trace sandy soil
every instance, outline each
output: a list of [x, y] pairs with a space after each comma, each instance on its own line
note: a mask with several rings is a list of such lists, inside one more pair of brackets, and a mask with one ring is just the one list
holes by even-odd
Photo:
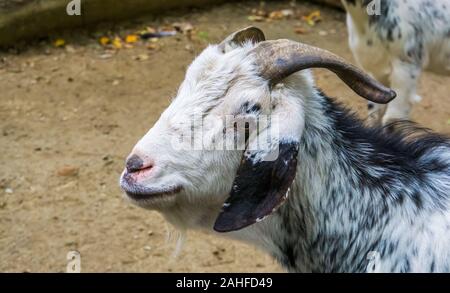
[[[124, 164], [124, 159], [135, 143], [152, 125], [170, 101], [183, 77], [186, 67], [208, 42], [218, 42], [231, 31], [251, 24], [247, 18], [250, 8], [257, 7], [256, 3], [225, 5], [203, 11], [178, 12], [163, 18], [146, 18], [127, 23], [99, 27], [97, 33], [78, 31], [63, 35], [70, 48], [54, 48], [48, 40], [35, 44], [20, 52], [0, 53], [0, 271], [19, 272], [30, 271], [60, 272], [66, 269], [66, 253], [71, 250], [81, 251], [82, 272], [108, 271], [148, 272], [280, 272], [280, 268], [270, 257], [250, 246], [191, 231], [180, 255], [175, 259], [170, 257], [175, 247], [175, 241], [166, 241], [167, 224], [159, 214], [134, 207], [123, 200], [118, 185], [118, 178]], [[333, 51], [352, 61], [346, 42], [347, 38], [343, 13], [321, 7], [323, 21], [303, 35], [295, 34], [294, 27], [300, 20], [291, 19], [258, 24], [270, 38], [289, 38], [310, 43]], [[97, 37], [107, 32], [123, 35], [149, 25], [157, 26], [176, 21], [190, 21], [203, 35], [203, 40], [191, 41], [182, 35], [163, 39], [158, 42], [159, 50], [148, 50], [143, 42], [129, 49], [123, 49], [108, 57], [97, 41]], [[450, 134], [448, 96], [450, 79], [426, 74], [421, 83], [420, 92], [425, 98], [415, 109], [413, 119], [437, 131]], [[330, 95], [337, 97], [365, 117], [365, 102], [356, 96], [330, 72], [315, 71], [318, 84]], [[267, 4], [269, 10], [289, 7], [287, 2]], [[312, 5], [297, 4], [297, 8], [306, 13], [318, 8]]]

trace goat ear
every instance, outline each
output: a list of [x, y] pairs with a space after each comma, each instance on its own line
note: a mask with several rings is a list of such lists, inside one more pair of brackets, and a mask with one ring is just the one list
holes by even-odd
[[229, 197], [224, 204], [221, 212], [215, 222], [214, 229], [219, 232], [227, 232], [241, 229], [261, 220], [276, 210], [287, 198], [289, 189], [292, 184], [296, 174], [297, 164], [297, 157], [299, 149], [299, 141], [303, 126], [297, 115], [294, 119], [300, 123], [290, 123], [276, 123], [279, 125], [273, 125], [269, 128], [284, 126], [276, 131], [281, 135], [270, 143], [270, 147], [266, 150], [257, 150], [254, 146], [261, 143], [261, 138], [266, 139], [268, 129], [258, 134], [250, 140], [237, 171]]
[[251, 26], [235, 32], [230, 35], [226, 38], [222, 42], [219, 46], [223, 54], [243, 45], [246, 42], [250, 41], [256, 44], [260, 42], [265, 40], [264, 33], [260, 29], [256, 27]]

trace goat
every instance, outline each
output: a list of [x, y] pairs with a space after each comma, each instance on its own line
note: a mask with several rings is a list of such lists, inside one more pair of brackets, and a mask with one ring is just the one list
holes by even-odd
[[391, 121], [408, 119], [414, 103], [422, 100], [416, 93], [418, 81], [423, 69], [442, 75], [450, 75], [450, 0], [436, 0], [432, 1], [424, 0], [405, 1], [401, 0], [341, 0], [347, 12], [347, 24], [349, 35], [349, 44], [358, 65], [383, 84], [392, 88], [397, 92], [398, 96], [394, 101], [387, 106], [369, 102], [369, 123], [374, 124], [382, 123], [386, 124]]
[[[368, 267], [367, 255], [378, 255], [375, 267], [370, 264], [370, 271], [391, 272], [450, 272], [450, 142], [445, 137], [408, 127], [389, 132], [380, 127], [369, 128], [338, 103], [319, 91], [308, 68], [319, 67], [332, 70], [359, 95], [376, 103], [388, 103], [396, 94], [331, 52], [288, 40], [266, 41], [262, 31], [253, 26], [232, 34], [219, 45], [210, 45], [190, 65], [176, 97], [151, 129], [135, 146], [128, 158], [119, 182], [128, 200], [139, 206], [161, 212], [168, 221], [181, 229], [200, 229], [255, 244], [275, 257], [290, 272], [364, 272]], [[227, 115], [257, 119], [266, 115], [274, 118], [257, 132], [244, 131], [233, 137], [245, 141], [244, 149], [219, 149], [210, 146], [236, 127], [234, 122], [220, 122]], [[200, 123], [193, 123], [195, 115], [221, 123], [205, 123], [202, 130], [204, 139], [201, 147], [189, 151], [174, 145], [182, 137], [195, 138], [188, 145], [194, 145]], [[266, 148], [256, 146], [260, 137], [269, 138]], [[277, 129], [274, 136], [266, 135], [273, 129]]]

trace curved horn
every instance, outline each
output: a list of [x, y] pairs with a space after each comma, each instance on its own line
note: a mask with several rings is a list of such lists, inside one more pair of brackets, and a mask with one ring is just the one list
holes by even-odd
[[396, 93], [375, 80], [358, 68], [350, 64], [342, 58], [328, 51], [301, 43], [289, 40], [276, 40], [272, 41], [265, 41], [258, 44], [252, 51], [255, 55], [257, 59], [257, 64], [261, 67], [260, 72], [262, 77], [270, 81], [271, 85], [274, 85], [295, 72], [305, 69], [312, 68], [325, 68], [331, 70], [353, 90], [359, 95], [370, 101], [381, 104], [386, 104], [396, 97]]

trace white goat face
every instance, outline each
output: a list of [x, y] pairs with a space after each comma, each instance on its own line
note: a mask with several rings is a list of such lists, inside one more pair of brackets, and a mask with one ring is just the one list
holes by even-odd
[[[210, 46], [191, 64], [176, 97], [157, 122], [137, 144], [128, 158], [120, 183], [129, 198], [136, 204], [145, 208], [158, 210], [164, 213], [182, 207], [189, 209], [196, 206], [206, 206], [213, 209], [218, 213], [223, 204], [223, 209], [217, 218], [214, 228], [222, 232], [240, 229], [256, 222], [269, 214], [285, 200], [287, 191], [295, 176], [299, 144], [303, 128], [303, 107], [298, 95], [286, 93], [289, 89], [276, 89], [275, 84], [295, 71], [284, 58], [292, 58], [301, 69], [317, 66], [326, 67], [328, 63], [309, 64], [317, 55], [325, 53], [309, 47], [300, 47], [302, 54], [299, 60], [297, 55], [288, 56], [282, 55], [291, 50], [292, 43], [281, 42], [281, 56], [271, 42], [261, 42], [262, 51], [255, 51], [256, 43], [264, 41], [264, 35], [259, 29], [251, 27], [232, 34], [219, 45]], [[348, 77], [355, 71], [331, 55], [333, 69], [341, 67], [351, 85], [357, 88], [358, 82]], [[305, 88], [310, 93], [314, 92], [312, 80], [303, 75]], [[261, 68], [259, 63], [265, 63], [266, 58], [269, 64], [276, 65]], [[279, 56], [271, 62], [272, 55]], [[296, 90], [303, 89], [297, 85]], [[264, 60], [257, 60], [258, 56]]]
[[216, 202], [220, 209], [230, 191], [244, 148], [227, 145], [234, 134], [243, 134], [235, 139], [245, 144], [245, 131], [235, 131], [236, 123], [245, 119], [256, 119], [261, 114], [267, 113], [270, 108], [270, 98], [267, 81], [259, 77], [251, 60], [245, 57], [255, 44], [250, 41], [238, 46], [233, 44], [213, 45], [205, 49], [190, 66], [175, 98], [156, 123], [142, 139], [136, 144], [127, 161], [127, 166], [121, 177], [121, 186], [133, 202], [145, 208], [161, 210], [177, 204], [199, 204]]

